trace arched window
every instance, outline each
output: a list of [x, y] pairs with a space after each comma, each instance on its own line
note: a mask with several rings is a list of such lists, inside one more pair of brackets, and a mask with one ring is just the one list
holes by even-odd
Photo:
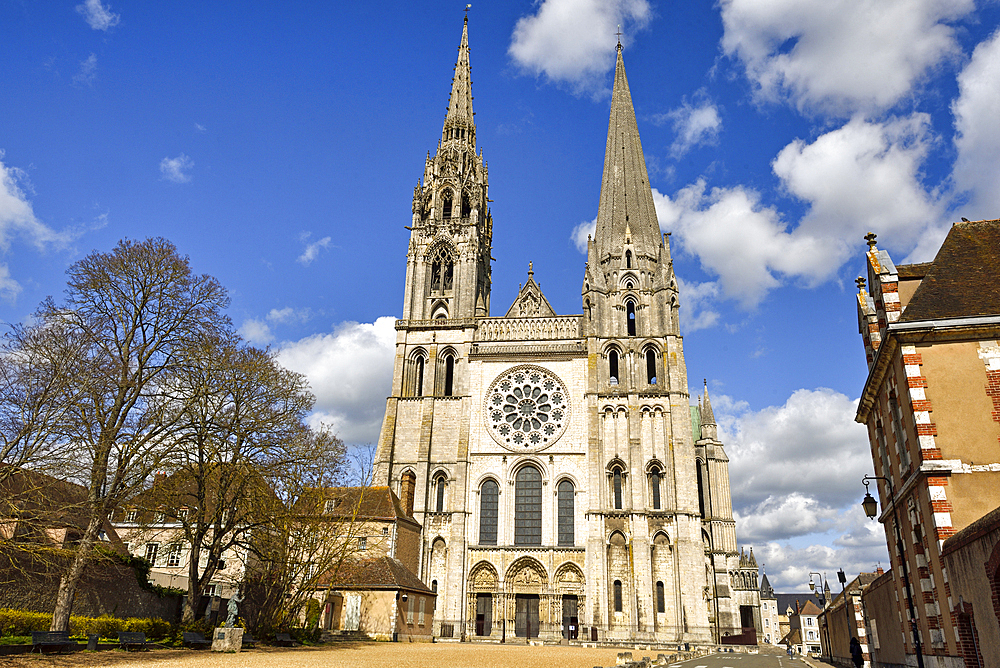
[[614, 603], [614, 611], [619, 613], [623, 611], [623, 607], [622, 584], [620, 580], [615, 580], [613, 585]]
[[462, 201], [462, 207], [461, 214], [463, 218], [468, 218], [471, 214], [471, 204], [467, 194], [463, 192]]
[[626, 268], [631, 269], [632, 267], [632, 254], [630, 250], [626, 250], [625, 253], [626, 264]]
[[442, 209], [444, 218], [450, 218], [452, 215], [452, 194], [450, 190], [446, 190], [443, 194], [443, 200]]
[[542, 478], [538, 469], [533, 466], [527, 465], [518, 471], [515, 478], [515, 502], [514, 545], [541, 545], [541, 521], [542, 517], [541, 502]]
[[646, 360], [647, 382], [649, 384], [657, 384], [656, 363], [656, 351], [652, 349], [646, 350]]
[[636, 336], [636, 315], [634, 302], [630, 301], [626, 304], [627, 324], [627, 330], [628, 336]]
[[479, 544], [484, 545], [497, 545], [498, 508], [499, 486], [494, 480], [488, 480], [481, 485], [480, 498], [480, 523]]
[[611, 385], [615, 385], [619, 384], [619, 356], [617, 350], [612, 349], [609, 353], [608, 357], [609, 361], [609, 382]]
[[444, 396], [453, 396], [454, 374], [455, 360], [454, 356], [449, 354], [445, 359], [445, 366], [444, 393], [443, 391]]
[[623, 471], [617, 467], [612, 471], [612, 488], [614, 508], [617, 509], [622, 509], [623, 487]]
[[662, 581], [657, 581], [656, 586], [656, 597], [657, 613], [665, 613], [665, 594], [664, 585]]
[[446, 478], [444, 475], [440, 475], [435, 478], [435, 492], [436, 496], [435, 509], [436, 512], [444, 512], [444, 502], [446, 482]]
[[564, 480], [558, 484], [558, 534], [557, 539], [558, 545], [564, 545], [569, 546], [575, 543], [574, 529], [574, 484], [568, 480]]
[[442, 247], [433, 256], [431, 263], [431, 290], [432, 294], [439, 294], [446, 291], [450, 291], [453, 287], [454, 263], [452, 256], [447, 249]]
[[414, 396], [423, 396], [424, 360], [422, 356], [416, 359]]
[[660, 484], [661, 476], [659, 468], [654, 468], [650, 474], [650, 483], [653, 509], [657, 510], [661, 509], [661, 503]]

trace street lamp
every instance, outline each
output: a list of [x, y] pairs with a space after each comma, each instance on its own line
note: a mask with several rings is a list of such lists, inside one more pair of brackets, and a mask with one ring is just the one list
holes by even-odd
[[[814, 582], [812, 576], [815, 575], [819, 578], [820, 585], [823, 581], [823, 577], [820, 573], [816, 572], [809, 572], [809, 588], [811, 592], [816, 592], [817, 586]], [[826, 604], [825, 598], [822, 594], [822, 591], [816, 593], [816, 597], [822, 597], [824, 601], [824, 604]]]
[[891, 480], [887, 477], [881, 476], [866, 476], [862, 479], [866, 489], [866, 495], [862, 502], [863, 509], [869, 519], [875, 519], [878, 513], [878, 501], [871, 496], [868, 486], [870, 480], [882, 480], [887, 484], [889, 492], [888, 497], [892, 505], [897, 545], [897, 549], [902, 566], [903, 581], [910, 616], [911, 630], [917, 661], [918, 668], [924, 668], [921, 643], [919, 637], [919, 632], [913, 602], [912, 594], [909, 582], [907, 561], [904, 550], [904, 545], [900, 531], [900, 525], [898, 515], [898, 509]]

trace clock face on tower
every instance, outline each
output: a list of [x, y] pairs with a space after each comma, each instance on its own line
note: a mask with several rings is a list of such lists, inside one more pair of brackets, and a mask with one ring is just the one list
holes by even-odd
[[497, 376], [486, 393], [484, 417], [488, 431], [499, 444], [513, 452], [533, 452], [541, 450], [555, 443], [565, 431], [569, 416], [569, 400], [566, 386], [560, 378], [550, 371], [534, 365], [522, 365], [510, 369]]

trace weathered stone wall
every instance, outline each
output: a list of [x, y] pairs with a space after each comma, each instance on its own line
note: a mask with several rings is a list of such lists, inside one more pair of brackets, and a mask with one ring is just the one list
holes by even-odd
[[[178, 621], [182, 597], [178, 595], [161, 596], [141, 586], [132, 567], [104, 559], [90, 563], [78, 587], [72, 610], [74, 615], [95, 616], [106, 614], [121, 618], [130, 617], [160, 618], [172, 623]], [[0, 607], [50, 613], [54, 609], [61, 572], [72, 557], [71, 553], [45, 550], [44, 559], [22, 551], [11, 551], [0, 554]]]

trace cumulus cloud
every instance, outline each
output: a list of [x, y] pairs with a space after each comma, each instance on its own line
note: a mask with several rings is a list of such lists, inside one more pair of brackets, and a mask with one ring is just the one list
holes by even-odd
[[76, 11], [83, 15], [88, 24], [92, 29], [106, 31], [120, 22], [120, 15], [112, 12], [110, 6], [106, 6], [102, 4], [101, 0], [86, 0], [84, 3], [76, 6]]
[[244, 321], [238, 331], [241, 336], [250, 343], [257, 346], [264, 346], [274, 342], [274, 336], [270, 328], [266, 322], [259, 319], [253, 319], [251, 318]]
[[[307, 243], [303, 253], [297, 258], [297, 262], [307, 266], [313, 262], [318, 256], [321, 250], [328, 248], [332, 241], [332, 237], [328, 236], [311, 243]], [[310, 232], [303, 232], [300, 236], [300, 241], [307, 242], [311, 234]]]
[[758, 563], [764, 563], [771, 583], [777, 589], [791, 590], [804, 586], [809, 570], [832, 571], [842, 568], [849, 573], [874, 570], [877, 560], [886, 565], [886, 545], [881, 524], [867, 520], [860, 507], [862, 477], [873, 470], [865, 427], [854, 422], [857, 401], [828, 388], [796, 390], [783, 405], [752, 411], [747, 404], [723, 395], [711, 398], [730, 463], [731, 491], [740, 544], [753, 545]]
[[186, 172], [193, 168], [194, 164], [193, 160], [182, 152], [175, 158], [164, 158], [160, 164], [161, 178], [176, 183], [186, 183], [191, 181], [191, 176]]
[[959, 95], [953, 102], [951, 107], [955, 120], [957, 159], [954, 167], [953, 176], [957, 189], [969, 198], [967, 204], [961, 208], [960, 214], [972, 220], [997, 217], [1000, 207], [1000, 163], [996, 160], [1000, 150], [1000, 125], [996, 123], [997, 110], [1000, 106], [1000, 30], [976, 47], [969, 62], [958, 76]]
[[[34, 213], [32, 205], [26, 193], [31, 192], [31, 185], [25, 171], [17, 167], [4, 165], [4, 153], [0, 149], [0, 252], [4, 253], [8, 252], [14, 239], [19, 238], [33, 245], [37, 250], [42, 251], [50, 247], [61, 247], [71, 239], [72, 235], [66, 232], [57, 232], [39, 220]], [[21, 286], [11, 275], [7, 265], [0, 263], [0, 297], [13, 301], [21, 291]]]
[[652, 11], [647, 0], [541, 0], [534, 14], [521, 17], [515, 25], [508, 53], [521, 68], [537, 76], [543, 76], [550, 81], [569, 85], [574, 91], [596, 93], [605, 89], [605, 74], [614, 67], [615, 34], [619, 25], [624, 26], [625, 38], [646, 26], [651, 19]]
[[72, 78], [73, 83], [80, 86], [84, 85], [91, 86], [96, 77], [97, 59], [95, 54], [91, 53], [88, 58], [80, 63], [80, 69]]
[[575, 227], [571, 233], [571, 240], [577, 249], [582, 253], [587, 254], [587, 248], [588, 238], [592, 237], [596, 232], [597, 217], [592, 220], [581, 222]]
[[736, 300], [746, 309], [755, 307], [769, 291], [789, 279], [811, 287], [830, 279], [857, 248], [866, 232], [874, 229], [885, 236], [890, 248], [908, 251], [936, 229], [943, 211], [939, 199], [921, 184], [921, 167], [934, 140], [926, 114], [916, 114], [872, 123], [857, 117], [811, 141], [795, 140], [781, 150], [771, 165], [783, 193], [807, 204], [806, 214], [792, 225], [775, 206], [764, 205], [760, 192], [745, 186], [709, 188], [703, 178], [669, 196], [653, 190], [660, 228], [674, 233], [680, 250], [697, 256], [703, 269], [718, 277], [722, 296]]
[[[796, 494], [803, 495], [828, 508], [840, 508], [861, 497], [860, 479], [873, 469], [866, 428], [854, 421], [857, 401], [831, 389], [819, 388], [814, 390], [800, 389], [791, 394], [783, 405], [752, 411], [744, 404], [728, 402], [726, 398], [712, 399], [720, 425], [720, 439], [724, 441], [731, 460], [730, 469], [733, 505], [741, 514], [751, 514], [759, 510], [775, 511], [777, 500], [785, 500]], [[822, 484], [809, 485], [808, 480], [813, 477]]]
[[974, 0], [882, 0], [873, 3], [866, 0], [722, 0], [720, 4], [724, 33], [721, 44], [724, 53], [741, 61], [762, 100], [786, 100], [802, 110], [813, 110], [847, 116], [860, 112], [869, 113], [889, 109], [914, 89], [931, 68], [961, 53], [952, 24], [975, 10]]
[[694, 97], [694, 102], [684, 100], [681, 106], [665, 114], [658, 115], [653, 119], [656, 124], [670, 123], [676, 136], [670, 149], [672, 157], [679, 158], [695, 146], [716, 143], [722, 127], [722, 121], [718, 108], [707, 96], [706, 91], [700, 90]]
[[317, 398], [313, 422], [329, 424], [347, 443], [365, 443], [377, 441], [387, 397], [391, 390], [396, 333], [394, 316], [382, 316], [373, 323], [343, 322], [331, 333], [314, 335], [282, 346], [278, 354], [279, 361], [287, 367], [306, 375]]
[[718, 322], [720, 314], [711, 308], [719, 294], [719, 284], [713, 281], [698, 283], [685, 281], [677, 276], [678, 287], [680, 295], [681, 320], [684, 332], [690, 332], [711, 327]]
[[296, 309], [292, 307], [286, 307], [281, 309], [271, 309], [266, 317], [268, 321], [281, 324], [290, 323], [304, 323], [311, 319], [312, 315], [311, 309], [307, 308]]

